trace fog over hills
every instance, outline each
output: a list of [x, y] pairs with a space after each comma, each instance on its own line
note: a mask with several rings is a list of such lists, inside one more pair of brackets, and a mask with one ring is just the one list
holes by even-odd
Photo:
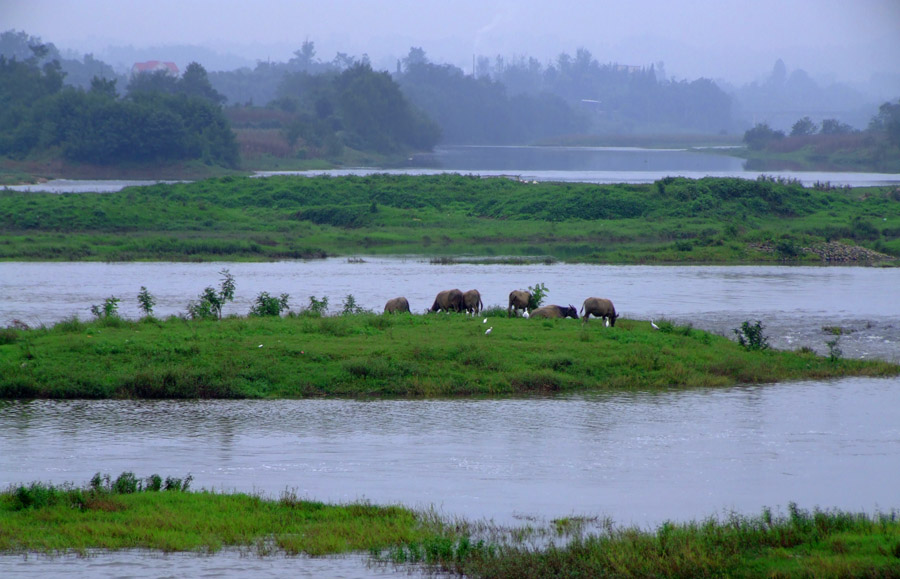
[[900, 77], [900, 3], [895, 0], [856, 0], [849, 2], [830, 0], [705, 0], [681, 3], [664, 0], [609, 1], [485, 0], [393, 0], [385, 3], [368, 0], [293, 1], [287, 0], [240, 1], [236, 0], [5, 0], [0, 7], [2, 28], [22, 30], [56, 43], [59, 48], [93, 53], [100, 58], [127, 54], [121, 47], [203, 46], [223, 56], [202, 64], [211, 70], [268, 60], [287, 60], [305, 39], [315, 41], [319, 54], [330, 59], [337, 51], [357, 56], [367, 54], [375, 66], [390, 67], [413, 46], [423, 47], [434, 60], [471, 70], [473, 56], [531, 56], [546, 63], [561, 53], [586, 48], [601, 62], [642, 65], [663, 61], [668, 74], [681, 78], [711, 78], [741, 84], [760, 79], [780, 57], [791, 68], [802, 68], [815, 79], [866, 84], [877, 78]]

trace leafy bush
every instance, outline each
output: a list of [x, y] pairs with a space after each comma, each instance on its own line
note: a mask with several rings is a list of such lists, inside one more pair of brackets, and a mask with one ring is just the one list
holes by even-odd
[[533, 286], [529, 286], [528, 290], [531, 295], [528, 306], [532, 310], [533, 310], [541, 306], [545, 298], [549, 291], [543, 283], [538, 283]]
[[308, 314], [318, 317], [322, 317], [326, 315], [328, 306], [328, 298], [323, 296], [320, 300], [313, 296], [309, 296], [309, 304], [305, 311]]
[[114, 318], [118, 318], [118, 304], [121, 300], [113, 296], [106, 298], [102, 306], [98, 305], [92, 305], [90, 309], [93, 315], [99, 320]]
[[357, 304], [355, 298], [352, 294], [348, 294], [345, 299], [342, 305], [342, 309], [341, 314], [344, 315], [359, 314], [365, 311], [362, 307]]
[[198, 301], [194, 301], [190, 302], [187, 309], [189, 317], [193, 319], [221, 319], [222, 315], [222, 310], [225, 303], [233, 301], [234, 297], [235, 285], [234, 278], [230, 273], [228, 269], [224, 269], [218, 273], [224, 276], [218, 293], [211, 287], [207, 287], [200, 295]]
[[747, 350], [765, 350], [769, 348], [768, 339], [763, 333], [763, 328], [761, 321], [757, 320], [752, 326], [749, 321], [744, 321], [739, 329], [734, 329], [733, 332], [737, 335], [738, 343]]
[[153, 308], [156, 303], [155, 297], [151, 294], [149, 292], [145, 286], [141, 286], [140, 292], [137, 297], [139, 306], [145, 317], [151, 317], [153, 313]]
[[289, 309], [289, 295], [284, 293], [277, 297], [271, 296], [266, 292], [261, 292], [256, 298], [254, 304], [251, 308], [249, 314], [255, 316], [280, 316], [282, 312]]

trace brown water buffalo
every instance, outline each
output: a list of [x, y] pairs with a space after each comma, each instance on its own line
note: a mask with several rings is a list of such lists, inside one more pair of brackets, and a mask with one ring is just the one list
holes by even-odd
[[410, 313], [410, 308], [408, 300], [404, 297], [399, 297], [388, 300], [384, 309], [384, 313]]
[[567, 306], [551, 305], [543, 306], [534, 310], [530, 314], [530, 318], [566, 318], [579, 319], [578, 309], [571, 305]]
[[583, 314], [582, 322], [587, 322], [591, 314], [598, 318], [605, 319], [607, 326], [615, 326], [615, 322], [618, 316], [616, 313], [614, 305], [609, 299], [593, 297], [589, 297], [584, 302], [581, 310]]
[[508, 317], [512, 317], [514, 313], [518, 316], [518, 310], [526, 310], [532, 298], [532, 294], [530, 292], [522, 290], [514, 290], [509, 294]]
[[480, 294], [476, 289], [466, 291], [463, 295], [463, 303], [465, 311], [474, 315], [478, 314], [483, 309], [483, 305]]
[[432, 306], [429, 311], [432, 312], [442, 311], [449, 312], [462, 312], [464, 309], [463, 294], [459, 289], [452, 289], [439, 292]]

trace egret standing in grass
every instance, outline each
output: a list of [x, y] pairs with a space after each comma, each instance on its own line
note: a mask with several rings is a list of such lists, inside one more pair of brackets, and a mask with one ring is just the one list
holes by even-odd
[[483, 323], [487, 323], [488, 319], [489, 318], [484, 318]]
[[653, 322], [653, 320], [650, 320], [650, 323], [652, 327], [654, 330], [658, 330], [660, 329], [658, 325]]
[[493, 329], [493, 327], [489, 327], [485, 332], [485, 335], [490, 335]]
[[526, 320], [527, 319], [530, 317], [527, 306], [524, 311], [523, 316]]

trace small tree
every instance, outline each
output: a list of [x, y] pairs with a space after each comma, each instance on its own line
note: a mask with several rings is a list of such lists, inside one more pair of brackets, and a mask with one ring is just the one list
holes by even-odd
[[284, 293], [277, 297], [271, 296], [266, 292], [261, 292], [256, 298], [254, 304], [251, 308], [249, 313], [253, 316], [280, 316], [282, 312], [289, 309], [288, 301], [289, 295]]
[[765, 350], [769, 348], [767, 338], [763, 333], [763, 328], [761, 321], [757, 320], [752, 326], [749, 321], [744, 321], [739, 329], [733, 329], [734, 333], [737, 335], [738, 343], [747, 350]]
[[309, 305], [307, 309], [307, 312], [315, 316], [320, 317], [324, 316], [327, 312], [328, 304], [328, 298], [324, 296], [320, 299], [318, 299], [314, 296], [309, 296]]
[[759, 123], [751, 129], [745, 132], [743, 140], [751, 150], [760, 150], [765, 148], [768, 143], [774, 140], [779, 140], [785, 137], [784, 132], [771, 129], [767, 123]]
[[111, 296], [106, 298], [103, 305], [92, 305], [90, 309], [92, 313], [98, 320], [109, 319], [118, 317], [118, 304], [121, 299]]
[[818, 130], [817, 125], [807, 116], [796, 121], [791, 129], [790, 136], [805, 136], [814, 135]]
[[356, 303], [355, 297], [352, 294], [348, 294], [345, 299], [342, 305], [342, 315], [346, 315], [357, 314], [363, 313], [364, 309]]
[[850, 124], [843, 123], [836, 119], [826, 119], [822, 121], [821, 133], [824, 135], [836, 135], [849, 134], [854, 132], [854, 128]]
[[541, 306], [545, 298], [549, 291], [543, 283], [539, 283], [528, 288], [531, 295], [531, 298], [529, 302], [528, 307], [533, 310]]
[[198, 301], [193, 301], [188, 304], [188, 315], [193, 319], [221, 319], [222, 315], [222, 310], [225, 303], [233, 301], [234, 297], [235, 285], [234, 278], [227, 268], [219, 272], [223, 277], [218, 293], [211, 287], [207, 287], [199, 297]]
[[156, 303], [155, 297], [151, 294], [149, 292], [145, 286], [141, 286], [140, 292], [137, 297], [140, 309], [143, 313], [145, 317], [152, 317], [153, 313], [153, 308]]

